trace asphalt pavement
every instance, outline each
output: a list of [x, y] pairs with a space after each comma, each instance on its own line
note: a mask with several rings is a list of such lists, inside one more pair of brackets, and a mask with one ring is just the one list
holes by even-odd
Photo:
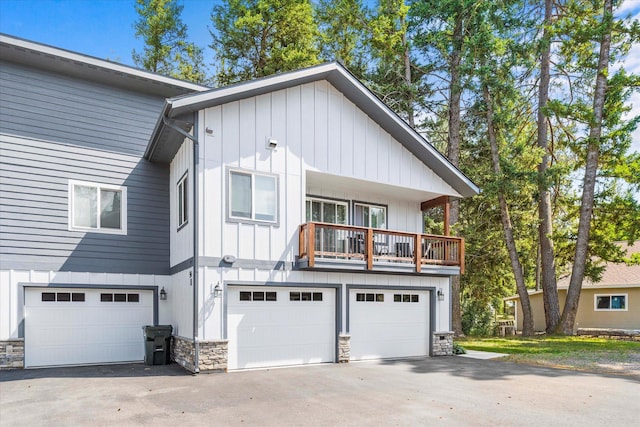
[[574, 426], [637, 426], [640, 419], [640, 378], [595, 374], [514, 364], [508, 362], [457, 357], [439, 357], [416, 360], [403, 360], [333, 364], [212, 374], [190, 375], [177, 365], [147, 366], [140, 364], [0, 371], [0, 422], [2, 426], [108, 425], [253, 426], [335, 426], [440, 425], [469, 426], [532, 426], [551, 425]]

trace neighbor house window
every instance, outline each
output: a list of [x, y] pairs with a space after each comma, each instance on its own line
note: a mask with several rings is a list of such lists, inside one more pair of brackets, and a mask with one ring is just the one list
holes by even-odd
[[178, 228], [179, 228], [186, 224], [188, 220], [188, 175], [185, 173], [183, 177], [179, 181], [177, 185], [177, 204], [178, 224]]
[[127, 200], [126, 187], [122, 187], [110, 185], [75, 181], [69, 181], [69, 229], [76, 231], [90, 231], [106, 233], [123, 234], [127, 233], [126, 214], [126, 208]]
[[595, 294], [595, 310], [598, 311], [627, 311], [627, 294], [612, 295], [601, 295]]
[[354, 202], [354, 225], [373, 228], [387, 228], [387, 224], [386, 220], [387, 216], [387, 207], [382, 205], [376, 205]]
[[277, 223], [277, 177], [272, 175], [233, 170], [229, 172], [229, 200], [228, 215], [230, 219], [255, 221]]

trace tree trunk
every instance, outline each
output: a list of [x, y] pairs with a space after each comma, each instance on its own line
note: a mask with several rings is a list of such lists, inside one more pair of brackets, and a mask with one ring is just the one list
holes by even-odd
[[[406, 88], [406, 97], [407, 95], [406, 104], [406, 111], [408, 123], [411, 127], [415, 129], [415, 114], [413, 106], [412, 76], [411, 69], [411, 63], [409, 47], [407, 40], [407, 34], [404, 30], [402, 37], [404, 53], [403, 51], [404, 69], [404, 77]], [[404, 26], [404, 19], [402, 17], [401, 26]]]
[[572, 335], [574, 331], [575, 320], [583, 281], [589, 241], [591, 221], [595, 194], [595, 187], [599, 158], [600, 142], [607, 85], [608, 66], [610, 53], [611, 39], [612, 0], [604, 0], [603, 23], [607, 25], [607, 29], [601, 39], [593, 105], [593, 121], [590, 126], [581, 204], [575, 255], [573, 264], [571, 277], [564, 308], [560, 322], [556, 332], [567, 335]]
[[551, 200], [546, 175], [550, 160], [548, 145], [547, 122], [547, 117], [544, 110], [548, 101], [550, 78], [550, 37], [548, 28], [551, 23], [552, 11], [552, 0], [545, 0], [545, 15], [544, 22], [543, 49], [541, 57], [541, 65], [539, 89], [539, 99], [537, 119], [537, 145], [543, 150], [543, 155], [538, 167], [538, 191], [539, 197], [538, 204], [539, 224], [538, 229], [541, 266], [541, 277], [546, 325], [546, 330], [549, 334], [556, 329], [560, 319], [560, 313], [557, 288], [554, 246], [552, 239], [553, 230]]
[[[523, 313], [523, 328], [522, 332], [523, 336], [529, 336], [533, 335], [534, 327], [530, 302], [524, 278], [522, 266], [517, 251], [508, 207], [504, 193], [499, 189], [498, 194], [503, 230], [511, 264], [516, 283], [517, 291], [520, 298]], [[486, 106], [487, 133], [490, 144], [493, 170], [496, 177], [501, 177], [501, 171], [498, 147], [495, 130], [493, 122], [493, 112], [491, 95], [487, 86], [483, 84], [483, 95]]]
[[[463, 31], [462, 30], [462, 17], [459, 11], [455, 16], [456, 20], [452, 37], [452, 44], [453, 48], [449, 60], [450, 81], [448, 108], [448, 141], [447, 156], [449, 161], [455, 166], [459, 167], [460, 147], [460, 114], [461, 110], [460, 106], [461, 94], [460, 69], [462, 42]], [[462, 321], [460, 301], [460, 280], [459, 276], [454, 276], [452, 280], [452, 323], [453, 330], [456, 336], [462, 335]], [[450, 225], [453, 226], [458, 221], [459, 213], [459, 205], [458, 201], [453, 201], [450, 207]]]

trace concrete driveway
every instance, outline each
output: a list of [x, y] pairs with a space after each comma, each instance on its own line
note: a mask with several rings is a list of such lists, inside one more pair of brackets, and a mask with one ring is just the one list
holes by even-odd
[[640, 418], [640, 378], [602, 375], [520, 365], [499, 361], [447, 357], [430, 359], [336, 364], [218, 374], [189, 375], [176, 365], [147, 367], [141, 364], [49, 369], [0, 372], [0, 422], [3, 426], [24, 425], [283, 425], [488, 425], [557, 425], [596, 426], [614, 424], [618, 426], [637, 425]]

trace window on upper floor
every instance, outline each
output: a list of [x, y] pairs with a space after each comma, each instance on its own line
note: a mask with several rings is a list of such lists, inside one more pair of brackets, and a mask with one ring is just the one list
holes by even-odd
[[595, 298], [594, 305], [595, 305], [594, 309], [597, 311], [627, 311], [627, 294], [612, 295], [605, 295], [597, 294], [593, 297]]
[[354, 202], [354, 225], [359, 226], [384, 229], [387, 228], [387, 207], [383, 205], [377, 205], [358, 202]]
[[278, 201], [278, 181], [276, 176], [262, 173], [253, 172], [238, 170], [230, 170], [228, 182], [228, 219], [239, 221], [250, 221], [270, 223], [277, 223], [278, 217], [277, 207]]
[[186, 172], [178, 182], [177, 187], [177, 205], [178, 225], [178, 229], [185, 225], [188, 221], [188, 175]]
[[308, 196], [306, 200], [306, 218], [307, 222], [312, 221], [347, 225], [348, 221], [348, 202], [344, 201], [329, 200]]
[[86, 231], [116, 234], [127, 234], [126, 214], [127, 210], [127, 187], [77, 181], [71, 180], [69, 184], [69, 230], [76, 231]]

